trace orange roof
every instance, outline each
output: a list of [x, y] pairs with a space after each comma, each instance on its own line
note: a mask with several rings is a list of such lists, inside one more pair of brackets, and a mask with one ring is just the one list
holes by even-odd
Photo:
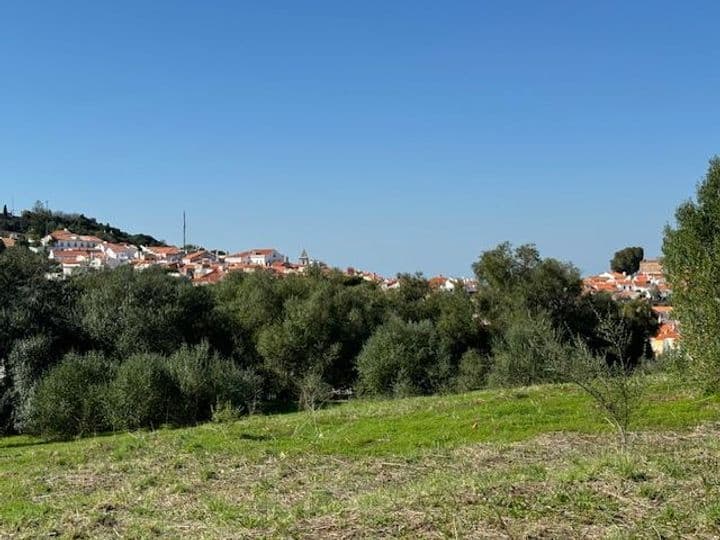
[[9, 248], [15, 246], [16, 242], [16, 240], [12, 238], [8, 237], [0, 237], [0, 241], [4, 244], [6, 248]]
[[214, 284], [220, 281], [224, 277], [224, 273], [218, 269], [215, 269], [210, 272], [200, 277], [196, 278], [192, 280], [194, 284]]
[[116, 252], [126, 251], [132, 247], [128, 244], [114, 243], [107, 242], [103, 242], [103, 246], [108, 249], [110, 249]]
[[660, 326], [657, 335], [656, 333], [655, 339], [661, 340], [670, 339], [680, 339], [680, 334], [675, 323], [665, 323]]
[[66, 241], [77, 240], [87, 242], [101, 243], [103, 241], [101, 239], [95, 236], [87, 235], [79, 235], [72, 232], [66, 229], [62, 229], [60, 230], [56, 230], [49, 234], [51, 238], [56, 241]]
[[184, 255], [184, 259], [192, 260], [204, 257], [210, 254], [205, 250], [198, 250], [198, 251]]
[[271, 248], [263, 248], [261, 249], [254, 249], [240, 252], [226, 256], [229, 258], [236, 258], [249, 257], [255, 255], [255, 256], [260, 255], [269, 255], [278, 251]]
[[171, 255], [180, 253], [179, 248], [172, 246], [160, 246], [156, 247], [151, 247], [145, 248], [150, 252], [155, 254], [166, 255]]
[[57, 230], [50, 233], [50, 237], [54, 240], [58, 241], [59, 240], [69, 240], [73, 238], [74, 236], [70, 231], [60, 229], [62, 230]]
[[657, 313], [669, 313], [673, 311], [673, 307], [671, 306], [654, 306], [653, 305], [652, 310]]

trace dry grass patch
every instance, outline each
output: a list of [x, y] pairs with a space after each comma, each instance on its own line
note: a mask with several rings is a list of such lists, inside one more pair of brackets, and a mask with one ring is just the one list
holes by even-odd
[[0, 440], [0, 538], [62, 537], [67, 538], [165, 537], [220, 538], [407, 538], [720, 537], [720, 427], [716, 401], [683, 394], [679, 401], [664, 399], [661, 391], [642, 415], [643, 426], [655, 429], [634, 435], [629, 452], [620, 451], [617, 439], [600, 420], [590, 417], [592, 410], [582, 396], [566, 387], [536, 387], [517, 392], [490, 392], [393, 402], [352, 403], [308, 416], [301, 414], [250, 418], [233, 423], [175, 430], [105, 436], [73, 442], [44, 444], [25, 438]]

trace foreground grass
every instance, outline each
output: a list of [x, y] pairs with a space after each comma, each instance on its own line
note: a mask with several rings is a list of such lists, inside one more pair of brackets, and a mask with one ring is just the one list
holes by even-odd
[[26, 437], [0, 438], [0, 537], [150, 537], [433, 537], [720, 536], [720, 398], [699, 396], [660, 377], [655, 377], [636, 423], [637, 431], [631, 452], [619, 452], [610, 428], [586, 397], [570, 386], [550, 386], [393, 401], [356, 401], [317, 412], [254, 417], [227, 424], [210, 424], [194, 428], [104, 436], [66, 443], [49, 443]]

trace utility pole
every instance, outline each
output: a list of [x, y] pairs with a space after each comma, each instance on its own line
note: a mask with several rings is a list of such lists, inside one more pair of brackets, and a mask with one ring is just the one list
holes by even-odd
[[184, 250], [187, 245], [186, 236], [186, 214], [184, 210], [183, 212], [183, 242], [182, 249]]

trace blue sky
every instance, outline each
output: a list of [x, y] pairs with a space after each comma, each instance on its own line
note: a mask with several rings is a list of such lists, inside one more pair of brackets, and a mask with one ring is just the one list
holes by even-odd
[[678, 203], [691, 196], [712, 155], [720, 152], [720, 41], [717, 37], [718, 2], [478, 2], [374, 1], [352, 2], [130, 1], [22, 1], [0, 3], [0, 201], [25, 209], [39, 198], [55, 209], [83, 212], [135, 232], [148, 232], [175, 244], [181, 241], [181, 211], [188, 211], [191, 242], [230, 250], [273, 246], [295, 258], [302, 248], [334, 265], [362, 267], [390, 275], [400, 271], [467, 275], [478, 254], [504, 240], [536, 243], [544, 255], [570, 260], [587, 273], [604, 269], [613, 251], [628, 245], [643, 245], [650, 256], [659, 253], [662, 231]]

